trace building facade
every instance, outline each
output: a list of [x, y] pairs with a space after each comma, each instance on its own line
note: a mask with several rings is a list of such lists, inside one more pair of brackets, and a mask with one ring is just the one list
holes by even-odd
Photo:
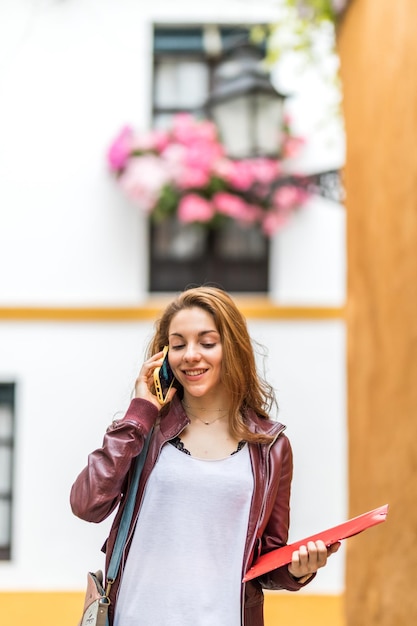
[[[100, 445], [105, 428], [128, 404], [134, 381], [152, 331], [153, 322], [168, 294], [152, 294], [149, 289], [149, 226], [147, 217], [123, 197], [107, 170], [105, 155], [110, 141], [123, 123], [146, 129], [152, 120], [154, 26], [221, 24], [242, 26], [276, 19], [273, 2], [215, 1], [208, 7], [189, 2], [154, 1], [148, 6], [129, 0], [46, 2], [30, 9], [24, 1], [7, 1], [0, 8], [2, 59], [0, 70], [0, 241], [0, 418], [1, 486], [0, 517], [0, 597], [6, 622], [48, 626], [49, 607], [66, 606], [60, 624], [75, 624], [81, 605], [86, 572], [103, 566], [102, 546], [111, 520], [94, 527], [71, 516], [68, 490], [91, 450]], [[345, 292], [344, 208], [323, 198], [313, 198], [270, 243], [268, 290], [263, 295], [236, 295], [254, 340], [267, 347], [267, 354], [259, 353], [259, 363], [278, 392], [279, 414], [294, 448], [295, 468], [292, 499], [291, 541], [345, 520], [347, 513], [347, 467], [345, 331], [343, 312]], [[286, 624], [311, 623], [341, 625], [344, 588], [344, 551], [301, 594], [272, 593], [267, 596], [266, 615], [271, 625], [280, 615]], [[319, 132], [313, 112], [320, 110], [321, 101], [301, 90], [293, 104], [299, 131], [308, 137], [301, 167], [339, 167], [343, 158], [342, 136], [338, 130], [331, 141]], [[29, 592], [32, 606], [30, 617], [24, 612]]]

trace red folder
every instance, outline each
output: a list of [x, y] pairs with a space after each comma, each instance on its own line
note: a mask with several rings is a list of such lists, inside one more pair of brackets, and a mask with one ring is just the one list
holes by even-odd
[[306, 545], [310, 541], [322, 540], [328, 546], [357, 534], [373, 526], [385, 521], [388, 511], [388, 504], [382, 506], [351, 519], [341, 524], [280, 548], [259, 557], [243, 578], [243, 582], [246, 582], [261, 575], [280, 567], [291, 562], [292, 558], [292, 553], [302, 545]]

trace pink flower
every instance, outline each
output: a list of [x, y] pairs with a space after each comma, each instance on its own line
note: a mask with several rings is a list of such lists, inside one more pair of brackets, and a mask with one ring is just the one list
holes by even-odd
[[186, 145], [191, 142], [195, 140], [195, 120], [190, 114], [186, 113], [180, 113], [182, 114], [175, 115], [172, 122], [172, 135], [173, 141]]
[[222, 157], [217, 160], [213, 163], [212, 170], [213, 174], [228, 181], [232, 171], [234, 167], [234, 162], [226, 157]]
[[180, 189], [190, 189], [201, 188], [207, 185], [209, 181], [210, 177], [208, 173], [205, 169], [200, 169], [197, 167], [182, 167], [178, 173], [175, 178], [176, 183]]
[[289, 217], [289, 212], [269, 211], [265, 216], [262, 221], [262, 232], [269, 237], [273, 236], [277, 232], [283, 228], [287, 221]]
[[231, 163], [230, 172], [226, 176], [227, 181], [236, 189], [244, 191], [249, 189], [252, 185], [254, 181], [254, 174], [252, 166], [250, 161], [244, 160], [240, 161], [232, 161]]
[[196, 141], [203, 141], [207, 143], [217, 143], [217, 130], [213, 122], [206, 120], [198, 121], [189, 114], [185, 113], [176, 115], [173, 119], [172, 130], [173, 140], [188, 146]]
[[298, 137], [294, 137], [288, 136], [284, 138], [282, 151], [285, 158], [293, 158], [297, 156], [305, 142], [304, 138]]
[[182, 166], [186, 158], [186, 149], [183, 145], [176, 143], [171, 143], [161, 152], [161, 158], [169, 164], [176, 167]]
[[282, 210], [291, 209], [303, 203], [307, 199], [308, 195], [306, 192], [292, 185], [284, 185], [275, 191], [272, 197], [272, 201], [274, 206]]
[[168, 169], [161, 159], [154, 155], [150, 154], [135, 158], [124, 171], [119, 180], [120, 185], [130, 199], [140, 206], [142, 210], [149, 212], [152, 210], [159, 196], [162, 187], [170, 181], [170, 173]]
[[214, 195], [213, 199], [213, 203], [218, 212], [222, 214], [245, 223], [249, 223], [254, 221], [258, 218], [260, 209], [258, 207], [248, 204], [238, 196], [225, 192], [219, 192]]
[[206, 144], [215, 144], [220, 147], [222, 147], [218, 139], [218, 133], [216, 125], [211, 121], [207, 119], [195, 121], [194, 128], [194, 140], [203, 142]]
[[262, 222], [262, 227], [263, 231], [266, 235], [271, 236], [285, 225], [293, 211], [307, 200], [309, 196], [307, 192], [299, 188], [292, 185], [285, 185], [276, 190], [272, 197], [272, 201], [274, 208], [266, 214]]
[[142, 133], [134, 137], [133, 148], [140, 151], [151, 151], [162, 152], [167, 146], [169, 142], [169, 137], [167, 132], [157, 129]]
[[269, 185], [275, 180], [276, 180], [281, 171], [281, 165], [279, 161], [274, 159], [262, 158], [258, 158], [256, 159], [252, 159], [250, 163], [255, 180], [263, 185]]
[[134, 136], [133, 129], [129, 126], [124, 126], [109, 148], [107, 154], [107, 161], [111, 170], [114, 171], [118, 171], [124, 168], [130, 155], [132, 149]]
[[164, 151], [161, 156], [165, 162], [171, 173], [172, 178], [175, 184], [181, 189], [199, 188], [204, 187], [208, 182], [210, 177], [205, 162], [199, 162], [198, 158], [190, 159], [188, 148], [180, 144], [170, 144]]
[[178, 210], [178, 218], [182, 223], [201, 222], [207, 222], [211, 220], [214, 215], [214, 207], [210, 202], [198, 195], [190, 193], [184, 196], [179, 203]]
[[186, 147], [185, 158], [184, 162], [187, 166], [196, 167], [201, 169], [212, 170], [218, 160], [222, 158], [224, 153], [222, 147], [215, 143], [210, 143], [198, 140]]

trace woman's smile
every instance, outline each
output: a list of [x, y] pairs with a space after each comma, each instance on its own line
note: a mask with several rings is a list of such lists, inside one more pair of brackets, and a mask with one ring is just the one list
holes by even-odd
[[185, 375], [191, 377], [195, 377], [199, 376], [203, 374], [208, 370], [206, 369], [190, 370], [186, 369], [188, 370], [183, 370]]
[[169, 362], [175, 376], [184, 388], [184, 393], [197, 397], [217, 395], [223, 392], [223, 385], [221, 380], [223, 351], [221, 340], [212, 315], [200, 306], [180, 310], [172, 319], [169, 330]]

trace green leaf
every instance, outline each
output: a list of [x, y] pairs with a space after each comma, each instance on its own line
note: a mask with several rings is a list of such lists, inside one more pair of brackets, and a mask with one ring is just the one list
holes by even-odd
[[159, 222], [171, 215], [175, 215], [178, 205], [180, 199], [180, 195], [179, 191], [175, 189], [170, 185], [165, 185], [161, 190], [158, 200], [152, 212], [152, 219], [157, 222]]

